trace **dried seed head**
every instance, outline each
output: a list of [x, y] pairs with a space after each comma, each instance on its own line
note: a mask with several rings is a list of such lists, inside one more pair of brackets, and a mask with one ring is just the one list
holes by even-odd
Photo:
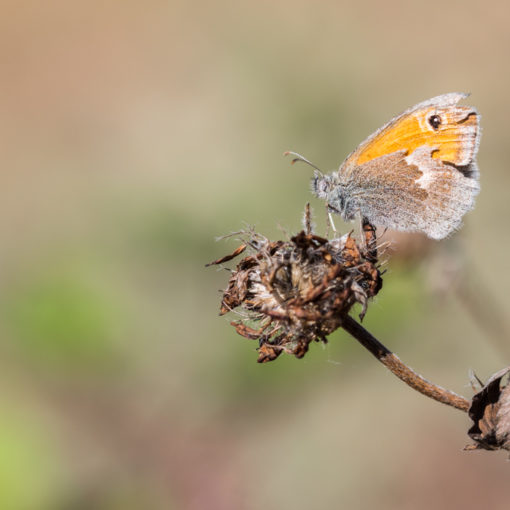
[[[302, 231], [288, 241], [270, 241], [255, 232], [244, 232], [245, 243], [253, 253], [240, 261], [230, 278], [228, 286], [223, 295], [220, 311], [221, 315], [238, 308], [247, 318], [231, 323], [241, 336], [259, 341], [259, 362], [274, 361], [283, 351], [303, 358], [311, 341], [327, 341], [325, 337], [342, 325], [342, 320], [356, 302], [362, 305], [361, 318], [365, 315], [368, 299], [376, 295], [382, 286], [382, 280], [374, 256], [374, 240], [371, 239], [367, 249], [360, 248], [350, 234], [333, 240], [328, 240], [308, 232]], [[243, 250], [239, 249], [214, 263], [221, 263], [232, 258]]]

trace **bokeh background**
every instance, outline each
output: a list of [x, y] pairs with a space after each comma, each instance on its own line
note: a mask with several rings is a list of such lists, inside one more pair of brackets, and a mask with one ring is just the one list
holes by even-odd
[[316, 508], [385, 509], [508, 508], [510, 467], [503, 453], [466, 452], [468, 416], [417, 395], [398, 381], [347, 335], [336, 332], [327, 346], [314, 345], [303, 360], [283, 356], [273, 363], [257, 365], [255, 343], [235, 335], [228, 318], [218, 318], [220, 294], [229, 274], [203, 264], [230, 252], [239, 243], [214, 239], [250, 224], [272, 239], [300, 230], [303, 205], [311, 199], [320, 233], [324, 225], [322, 205], [308, 193], [312, 170], [281, 157], [287, 148], [301, 152], [326, 171], [334, 169], [361, 140], [398, 112], [429, 97], [451, 91], [471, 91], [469, 102], [480, 110], [484, 129], [479, 157], [482, 189], [475, 211], [467, 215], [464, 229], [448, 241], [433, 244], [417, 236], [401, 236], [388, 254], [384, 288], [365, 318], [366, 327], [405, 361], [434, 382], [470, 397], [469, 368], [483, 379], [510, 363], [508, 233], [510, 42], [508, 3], [461, 1], [189, 2], [90, 1], [86, 2], [3, 1], [0, 22], [0, 145], [1, 149], [0, 252], [0, 509], [301, 509]]

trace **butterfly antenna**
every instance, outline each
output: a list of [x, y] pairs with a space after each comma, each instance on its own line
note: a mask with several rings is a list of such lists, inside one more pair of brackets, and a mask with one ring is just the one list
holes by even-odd
[[291, 151], [288, 151], [284, 152], [284, 156], [290, 155], [295, 157], [292, 159], [291, 164], [293, 164], [300, 161], [305, 163], [307, 164], [319, 172], [322, 177], [324, 175], [322, 171], [315, 165], [301, 155], [297, 153]]

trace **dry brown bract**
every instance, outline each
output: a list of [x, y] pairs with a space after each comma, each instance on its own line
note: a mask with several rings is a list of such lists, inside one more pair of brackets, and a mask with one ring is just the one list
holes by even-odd
[[469, 410], [469, 415], [474, 423], [467, 434], [475, 441], [475, 444], [466, 446], [466, 450], [479, 449], [493, 450], [504, 449], [510, 451], [510, 384], [502, 385], [502, 381], [510, 372], [510, 367], [509, 367], [493, 375], [483, 387], [473, 398], [471, 406]]
[[[373, 241], [367, 236], [371, 249], [360, 248], [350, 234], [330, 240], [302, 231], [288, 241], [270, 241], [255, 232], [244, 232], [245, 243], [253, 252], [239, 262], [230, 279], [222, 299], [220, 316], [237, 308], [244, 319], [231, 323], [239, 334], [246, 338], [259, 340], [259, 351], [258, 362], [274, 361], [283, 351], [292, 354], [299, 358], [303, 357], [312, 341], [327, 341], [326, 337], [340, 326], [343, 319], [356, 302], [362, 305], [361, 319], [365, 315], [368, 299], [376, 295], [382, 286], [382, 280], [374, 256]], [[212, 263], [220, 264], [244, 251], [244, 244], [234, 252]]]

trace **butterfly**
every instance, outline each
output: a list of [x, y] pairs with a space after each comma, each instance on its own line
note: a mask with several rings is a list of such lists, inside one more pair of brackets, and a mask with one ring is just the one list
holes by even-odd
[[480, 138], [480, 117], [475, 108], [468, 106], [458, 106], [458, 102], [469, 95], [461, 93], [449, 93], [421, 102], [395, 117], [364, 141], [349, 155], [336, 172], [327, 175], [317, 172], [312, 182], [312, 191], [318, 197], [325, 200], [330, 211], [341, 215], [344, 220], [351, 220], [358, 216], [375, 225], [406, 232], [422, 232], [434, 239], [443, 239], [461, 227], [463, 215], [474, 207], [475, 196], [479, 193], [479, 173], [476, 159]]

